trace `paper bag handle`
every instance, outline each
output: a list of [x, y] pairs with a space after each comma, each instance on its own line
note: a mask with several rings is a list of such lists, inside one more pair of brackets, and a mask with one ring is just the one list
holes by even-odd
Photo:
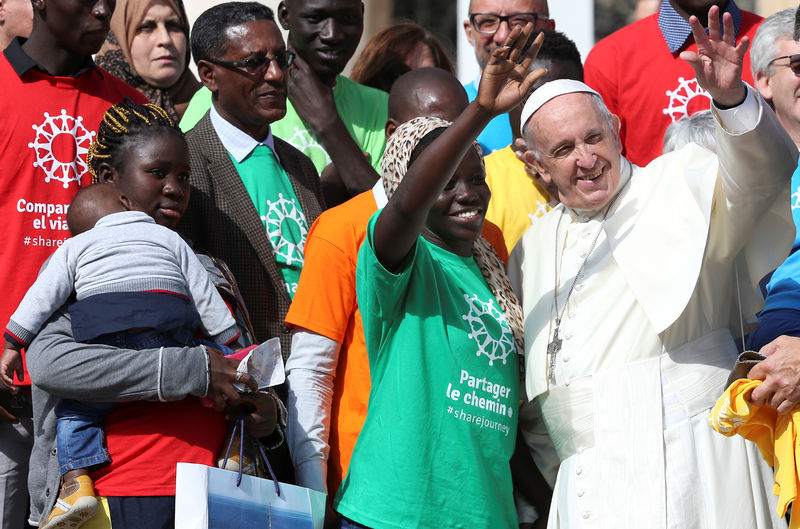
[[[239, 487], [242, 480], [243, 472], [244, 432], [244, 417], [240, 417], [236, 419], [226, 450], [222, 467], [226, 467], [233, 441], [238, 431], [240, 441], [239, 445], [241, 449], [239, 469], [237, 475], [236, 486]], [[275, 475], [265, 451], [262, 445], [259, 441], [254, 439], [253, 443], [257, 446], [261, 456], [266, 466], [270, 477], [274, 484], [277, 496], [280, 497], [281, 493], [279, 483]], [[254, 455], [257, 459], [258, 454], [254, 451]]]

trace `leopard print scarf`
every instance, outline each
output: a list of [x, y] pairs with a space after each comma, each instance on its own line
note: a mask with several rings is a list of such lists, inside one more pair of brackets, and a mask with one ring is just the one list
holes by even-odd
[[[381, 167], [383, 184], [387, 197], [391, 198], [407, 171], [412, 152], [422, 138], [435, 129], [450, 126], [451, 122], [432, 117], [417, 117], [399, 126], [387, 141]], [[505, 267], [490, 243], [480, 236], [473, 245], [472, 253], [486, 281], [504, 313], [513, 335], [518, 354], [523, 354], [524, 348], [522, 310], [506, 274]], [[477, 142], [472, 145], [478, 152], [483, 167], [483, 158], [481, 149]]]

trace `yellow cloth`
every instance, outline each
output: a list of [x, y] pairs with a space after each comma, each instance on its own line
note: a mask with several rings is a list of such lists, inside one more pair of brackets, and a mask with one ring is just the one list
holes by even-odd
[[[798, 474], [798, 445], [797, 434], [800, 423], [800, 411], [794, 411], [790, 414], [779, 415], [775, 409], [768, 406], [756, 406], [748, 401], [751, 391], [760, 384], [760, 380], [741, 379], [732, 383], [718, 400], [709, 417], [710, 424], [716, 431], [730, 437], [737, 434], [756, 443], [765, 461], [775, 469], [775, 481], [772, 492], [779, 497], [777, 511], [780, 516], [785, 516], [788, 505], [797, 498], [800, 481]], [[789, 529], [800, 529], [800, 515], [792, 515]]]
[[501, 230], [505, 239], [509, 254], [527, 229], [531, 226], [532, 222], [545, 214], [554, 205], [548, 193], [527, 174], [524, 163], [517, 159], [512, 147], [508, 147], [495, 151], [484, 158], [487, 178], [486, 182], [492, 193], [486, 215], [486, 219], [497, 225]]
[[95, 515], [82, 525], [82, 529], [112, 529], [110, 517], [110, 513], [107, 500], [105, 497], [98, 496], [98, 509]]

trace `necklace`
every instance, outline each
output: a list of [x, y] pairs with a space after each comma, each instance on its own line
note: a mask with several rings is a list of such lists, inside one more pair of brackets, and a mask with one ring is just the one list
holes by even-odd
[[595, 235], [589, 250], [578, 270], [559, 313], [558, 306], [559, 266], [558, 259], [559, 255], [558, 236], [563, 215], [559, 216], [555, 234], [554, 271], [555, 284], [551, 312], [555, 315], [553, 336], [547, 347], [547, 353], [549, 357], [548, 376], [550, 385], [555, 385], [555, 367], [558, 354], [562, 346], [562, 340], [559, 333], [561, 322], [576, 284], [580, 281], [588, 261], [594, 250], [600, 235], [604, 228], [609, 213], [617, 199], [621, 195], [624, 188], [630, 180], [630, 177], [612, 199], [608, 205], [601, 221], [600, 227]]

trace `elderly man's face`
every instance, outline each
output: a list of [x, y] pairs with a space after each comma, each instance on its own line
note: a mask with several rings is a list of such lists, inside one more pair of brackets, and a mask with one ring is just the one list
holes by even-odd
[[[756, 84], [761, 95], [765, 98], [772, 101], [775, 111], [781, 123], [796, 143], [800, 142], [800, 78], [789, 66], [789, 58], [783, 58], [773, 62], [766, 76], [760, 72], [756, 76]], [[789, 39], [778, 39], [774, 45], [775, 52], [773, 58], [800, 54], [800, 43]]]
[[[269, 123], [279, 120], [286, 114], [286, 76], [276, 60], [271, 60], [256, 72], [252, 73], [243, 68], [201, 61], [198, 70], [204, 83], [216, 94], [216, 106], [219, 113], [227, 120], [259, 141], [263, 140], [266, 135]], [[223, 57], [214, 58], [221, 61], [237, 62], [255, 58], [273, 58], [287, 50], [277, 24], [269, 20], [257, 20], [228, 28], [226, 32], [227, 40], [227, 50]]]
[[[472, 0], [470, 7], [470, 16], [475, 13], [487, 13], [496, 15], [505, 16], [521, 13], [535, 13], [549, 18], [549, 12], [546, 0]], [[475, 50], [476, 58], [482, 70], [486, 65], [493, 50], [502, 44], [512, 29], [507, 21], [501, 22], [499, 27], [494, 34], [481, 33], [472, 25], [469, 19], [463, 22], [465, 33]], [[539, 18], [536, 22], [534, 29], [554, 29], [555, 25], [552, 20]]]
[[363, 32], [363, 4], [361, 0], [284, 0], [279, 7], [279, 15], [282, 26], [289, 31], [289, 40], [292, 47], [320, 78], [326, 84], [332, 85], [337, 75], [341, 73], [357, 48]]
[[98, 52], [109, 31], [111, 17], [117, 0], [36, 0], [33, 5], [36, 10], [40, 12], [42, 24], [60, 46], [75, 54], [88, 56]]
[[532, 164], [546, 184], [552, 184], [557, 188], [559, 200], [570, 208], [584, 210], [597, 210], [607, 204], [618, 187], [620, 178], [620, 159], [621, 145], [618, 133], [618, 121], [615, 117], [610, 125], [592, 100], [592, 96], [586, 93], [572, 93], [559, 96], [549, 101], [533, 114], [526, 126], [524, 135], [529, 144], [533, 141], [541, 159], [535, 158], [529, 150], [526, 154], [526, 161]]

